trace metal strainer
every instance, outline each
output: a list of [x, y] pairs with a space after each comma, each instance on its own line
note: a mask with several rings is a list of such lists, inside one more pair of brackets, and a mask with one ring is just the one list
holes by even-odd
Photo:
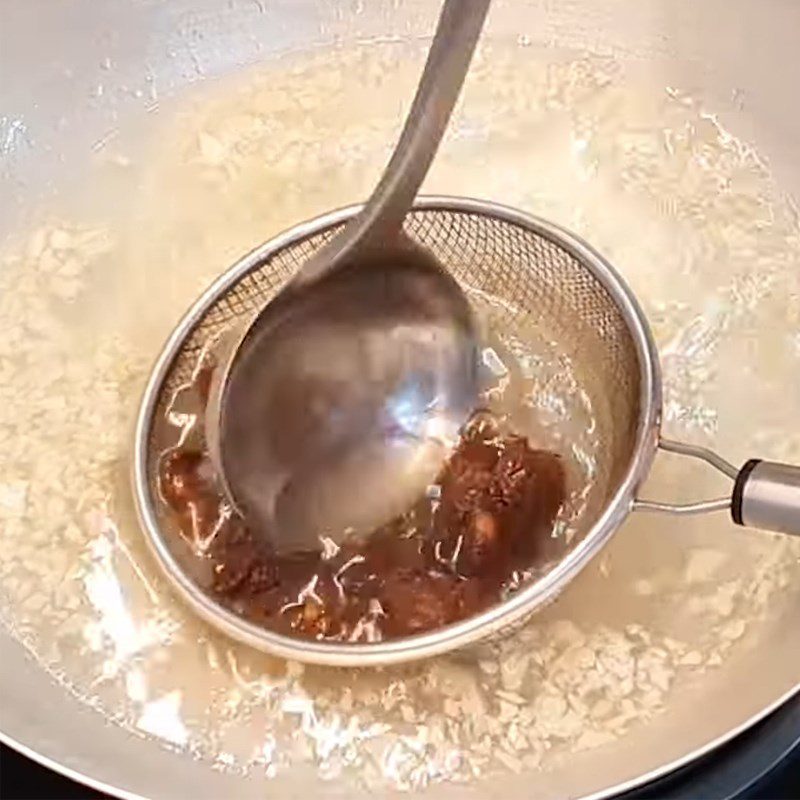
[[[736, 523], [800, 535], [800, 468], [751, 460], [739, 471], [709, 450], [659, 439], [662, 389], [657, 350], [640, 306], [616, 271], [581, 239], [554, 224], [496, 204], [461, 198], [419, 198], [404, 224], [407, 235], [430, 250], [464, 287], [496, 297], [504, 310], [497, 324], [508, 335], [535, 327], [547, 330], [574, 364], [578, 388], [591, 401], [602, 446], [577, 534], [564, 554], [545, 573], [520, 588], [512, 597], [476, 616], [423, 635], [370, 644], [315, 642], [287, 637], [254, 625], [219, 605], [196, 584], [183, 541], [173, 530], [158, 490], [158, 464], [163, 453], [177, 443], [176, 413], [190, 418], [200, 412], [182, 404], [181, 388], [189, 384], [206, 347], [232, 325], [264, 306], [299, 266], [361, 208], [349, 207], [296, 226], [253, 251], [220, 277], [187, 313], [168, 340], [147, 383], [136, 426], [134, 448], [134, 494], [141, 521], [158, 560], [177, 588], [200, 615], [238, 640], [280, 656], [315, 663], [364, 666], [399, 662], [439, 654], [514, 627], [551, 599], [598, 553], [631, 511], [641, 510], [688, 514], [730, 509]], [[704, 460], [736, 481], [733, 496], [684, 505], [650, 502], [638, 497], [658, 447]], [[197, 436], [199, 428], [187, 425], [181, 435]]]

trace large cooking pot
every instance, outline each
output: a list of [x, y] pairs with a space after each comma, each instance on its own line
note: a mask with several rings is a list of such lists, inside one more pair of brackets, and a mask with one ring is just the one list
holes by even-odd
[[[0, 732], [5, 741], [57, 769], [120, 796], [199, 798], [366, 794], [392, 786], [387, 752], [376, 756], [384, 782], [363, 788], [316, 751], [271, 759], [292, 737], [272, 727], [275, 716], [306, 734], [321, 710], [308, 711], [322, 685], [336, 685], [336, 697], [374, 683], [381, 699], [392, 681], [436, 679], [432, 703], [487, 653], [419, 666], [417, 673], [306, 673], [219, 639], [184, 610], [161, 581], [132, 520], [127, 479], [127, 436], [110, 443], [107, 490], [59, 508], [57, 496], [38, 518], [32, 500], [43, 486], [67, 487], [82, 476], [81, 432], [107, 414], [118, 429], [130, 422], [148, 364], [125, 369], [110, 397], [105, 386], [85, 385], [68, 369], [46, 386], [21, 382], [5, 351], [0, 366], [6, 395], [0, 474], [0, 621]], [[226, 74], [311, 51], [318, 67], [336, 48], [377, 48], [430, 35], [439, 5], [435, 0], [264, 0], [139, 2], [72, 0], [51, 4], [7, 0], [0, 12], [0, 173], [3, 199], [4, 273], [15, 275], [0, 316], [12, 344], [54, 334], [31, 324], [16, 332], [7, 327], [23, 313], [11, 299], [18, 289], [37, 319], [36, 291], [62, 290], [68, 302], [56, 319], [69, 332], [88, 314], [96, 332], [70, 342], [77, 355], [111, 346], [119, 339], [142, 340], [153, 357], [166, 332], [208, 280], [250, 246], [326, 206], [291, 204], [261, 229], [256, 219], [211, 253], [200, 272], [182, 276], [152, 268], [148, 241], [166, 236], [182, 218], [164, 199], [168, 180], [127, 179], [128, 156], [172, 114], [170, 97]], [[697, 104], [694, 123], [713, 122], [715, 143], [750, 142], [772, 173], [768, 212], [749, 183], [743, 190], [772, 249], [754, 250], [751, 284], [741, 266], [733, 292], [755, 292], [745, 313], [714, 328], [727, 292], [725, 263], [715, 259], [706, 282], [680, 297], [683, 328], [672, 330], [660, 316], [653, 322], [667, 367], [667, 424], [740, 460], [754, 452], [783, 461], [800, 462], [797, 319], [790, 303], [800, 265], [800, 232], [783, 193], [800, 194], [800, 117], [793, 77], [800, 73], [800, 6], [791, 0], [675, 0], [538, 2], [498, 0], [488, 20], [484, 65], [511, 46], [522, 69], [593, 58], [611, 68], [621, 86], [630, 78]], [[683, 523], [637, 519], [628, 524], [603, 558], [541, 616], [525, 647], [534, 654], [552, 645], [575, 654], [573, 637], [622, 642], [632, 663], [682, 660], [638, 721], [632, 718], [614, 735], [583, 740], [559, 730], [546, 737], [536, 759], [509, 754], [497, 768], [455, 783], [440, 762], [420, 760], [435, 796], [606, 797], [698, 757], [752, 724], [800, 689], [800, 553], [781, 538], [736, 532], [726, 519]], [[84, 277], [92, 299], [74, 299], [68, 273], [34, 278], [34, 290], [12, 270], [69, 249], [54, 230], [79, 239], [96, 257]], [[620, 247], [621, 267], [650, 314], [669, 313], [673, 282], [698, 280], [695, 274], [667, 277], [674, 264], [640, 266]], [[34, 449], [11, 417], [26, 392], [37, 443], [65, 400], [81, 410], [74, 431], [49, 439], [68, 468], [52, 477], [44, 466], [54, 454]], [[484, 158], [458, 187], [453, 169], [431, 175], [437, 192], [483, 195], [498, 152], [488, 146]], [[648, 488], [651, 497], [704, 491], [707, 476], [663, 463]], [[362, 177], [354, 178], [352, 194], [320, 199], [337, 206], [361, 200], [385, 152], [375, 143]], [[118, 240], [134, 243], [117, 251], [85, 220], [97, 220], [106, 205], [116, 207]], [[705, 393], [706, 427], [677, 410], [688, 391]], [[547, 196], [521, 193], [493, 198], [545, 215], [560, 207], [538, 208]], [[701, 595], [721, 614], [707, 631], [702, 613], [674, 611], [689, 607]], [[707, 386], [680, 370], [691, 358], [708, 359]], [[89, 199], [71, 188], [97, 174], [99, 160], [106, 172]], [[712, 342], [737, 339], [737, 356], [719, 356]], [[622, 207], [613, 211], [633, 239], [640, 232]], [[545, 705], [526, 722], [533, 731], [546, 727]], [[797, 341], [795, 360], [766, 346]], [[725, 231], [733, 263], [743, 263], [733, 232]], [[156, 202], [165, 204], [163, 228], [147, 211]], [[201, 149], [213, 161], [218, 141], [201, 137]], [[663, 240], [648, 251], [655, 263], [671, 246]], [[170, 301], [152, 320], [148, 310], [162, 296]], [[202, 251], [204, 220], [198, 220], [194, 239]], [[611, 670], [608, 648], [592, 656]], [[651, 642], [649, 627], [672, 631]], [[342, 146], [343, 161], [364, 153]], [[734, 587], [750, 571], [760, 579]], [[732, 368], [745, 391], [733, 391]], [[175, 201], [189, 204], [186, 184]], [[54, 524], [60, 512], [77, 523]], [[670, 403], [670, 378], [680, 385]], [[250, 758], [248, 777], [238, 768]]]

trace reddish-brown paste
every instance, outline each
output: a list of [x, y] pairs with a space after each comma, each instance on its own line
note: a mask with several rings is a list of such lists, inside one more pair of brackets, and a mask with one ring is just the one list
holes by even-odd
[[284, 633], [323, 639], [362, 641], [399, 637], [429, 631], [467, 617], [496, 603], [517, 574], [546, 559], [555, 518], [565, 498], [565, 474], [559, 455], [532, 448], [524, 437], [500, 434], [487, 414], [474, 419], [437, 481], [437, 489], [402, 517], [363, 538], [352, 536], [335, 552], [316, 552], [287, 557], [271, 553], [267, 537], [256, 534], [235, 516], [220, 520], [221, 501], [207, 457], [201, 453], [176, 450], [164, 458], [161, 474], [161, 492], [185, 538], [208, 543], [204, 552], [212, 577], [208, 589], [217, 600], [253, 622]]

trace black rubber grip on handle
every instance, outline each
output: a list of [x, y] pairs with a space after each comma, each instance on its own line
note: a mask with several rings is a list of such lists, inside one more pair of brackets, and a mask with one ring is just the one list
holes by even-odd
[[751, 459], [744, 464], [736, 479], [733, 491], [731, 507], [731, 513], [733, 521], [740, 526], [744, 525], [742, 514], [742, 506], [745, 487], [749, 478], [753, 471], [762, 461], [762, 459]]

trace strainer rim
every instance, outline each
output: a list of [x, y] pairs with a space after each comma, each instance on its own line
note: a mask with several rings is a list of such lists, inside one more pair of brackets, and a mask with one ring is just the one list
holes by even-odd
[[199, 616], [239, 641], [279, 657], [332, 666], [372, 666], [394, 664], [442, 654], [491, 635], [543, 606], [580, 572], [607, 542], [629, 514], [641, 483], [648, 473], [658, 445], [662, 395], [661, 375], [656, 345], [643, 311], [629, 286], [609, 262], [576, 234], [548, 220], [490, 201], [464, 197], [437, 195], [418, 197], [411, 211], [443, 211], [480, 214], [529, 230], [572, 253], [600, 281], [623, 316], [634, 343], [639, 367], [639, 411], [632, 456], [622, 479], [608, 504], [581, 541], [540, 579], [479, 614], [424, 634], [368, 644], [312, 641], [283, 635], [260, 627], [224, 608], [192, 581], [176, 559], [162, 534], [148, 480], [148, 442], [162, 386], [184, 341], [221, 294], [272, 256], [298, 241], [332, 228], [359, 212], [364, 204], [349, 205], [293, 226], [250, 251], [216, 279], [182, 316], [156, 359], [145, 386], [135, 424], [132, 476], [136, 512], [150, 548], [171, 583]]

